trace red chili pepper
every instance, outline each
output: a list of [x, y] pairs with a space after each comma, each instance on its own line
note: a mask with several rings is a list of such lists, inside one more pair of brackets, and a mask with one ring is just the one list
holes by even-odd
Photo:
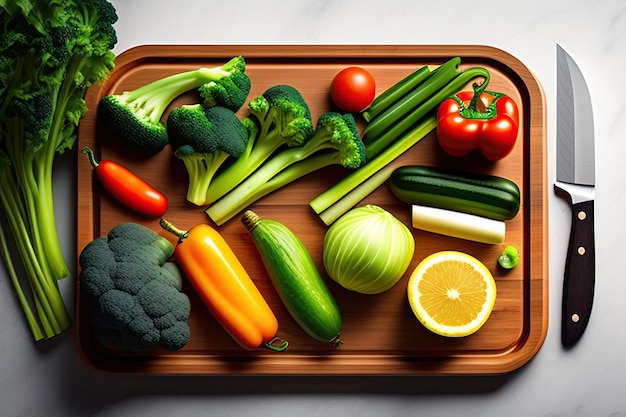
[[[474, 84], [474, 91], [465, 91], [444, 100], [440, 105], [437, 116], [437, 132], [439, 143], [446, 152], [452, 156], [461, 157], [476, 149], [480, 150], [485, 157], [492, 161], [500, 160], [509, 154], [513, 149], [517, 139], [519, 127], [519, 112], [514, 100], [502, 93], [484, 91], [486, 82], [479, 86]], [[484, 109], [476, 108], [480, 104], [484, 105]]]
[[92, 150], [86, 146], [82, 148], [82, 152], [88, 156], [91, 165], [104, 188], [119, 201], [128, 207], [138, 212], [149, 216], [158, 217], [162, 216], [166, 211], [168, 207], [168, 202], [165, 196], [127, 168], [116, 162], [108, 160], [103, 160], [97, 163]]

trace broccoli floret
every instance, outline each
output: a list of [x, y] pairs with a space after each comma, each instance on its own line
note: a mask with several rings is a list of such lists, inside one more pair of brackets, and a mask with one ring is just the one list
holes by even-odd
[[161, 347], [171, 351], [179, 350], [187, 344], [190, 338], [190, 330], [187, 323], [190, 313], [190, 300], [181, 290], [181, 279], [175, 272], [178, 268], [168, 260], [174, 252], [174, 246], [166, 239], [144, 226], [134, 223], [123, 223], [114, 227], [106, 236], [95, 239], [82, 250], [79, 260], [81, 270], [79, 276], [81, 294], [90, 305], [96, 336], [104, 345], [125, 350], [141, 352]]
[[189, 180], [187, 195], [187, 200], [198, 206], [206, 205], [206, 196], [209, 185], [216, 173], [229, 158], [238, 158], [245, 151], [249, 136], [248, 130], [232, 110], [219, 106], [205, 108], [201, 103], [192, 105], [184, 105], [171, 111], [167, 120], [168, 133], [175, 157], [183, 161], [187, 171]]
[[251, 89], [251, 82], [249, 77], [243, 72], [234, 72], [231, 77], [225, 78], [218, 82], [211, 81], [200, 86], [198, 90], [203, 102], [204, 106], [208, 107], [217, 106], [223, 106], [235, 112], [239, 110], [245, 102]]
[[264, 164], [244, 181], [221, 199], [205, 211], [217, 225], [223, 224], [239, 212], [266, 195], [288, 184], [305, 175], [331, 165], [339, 165], [351, 169], [356, 169], [364, 164], [366, 151], [356, 127], [356, 123], [352, 114], [342, 114], [334, 112], [329, 112], [322, 115], [319, 119], [314, 133], [303, 145], [284, 149], [275, 154]]
[[161, 120], [167, 108], [174, 99], [186, 92], [200, 88], [204, 85], [214, 85], [210, 91], [217, 91], [219, 85], [225, 92], [222, 96], [214, 96], [216, 104], [223, 104], [218, 100], [225, 99], [231, 100], [236, 97], [241, 101], [240, 107], [245, 101], [248, 91], [239, 88], [245, 84], [241, 80], [249, 77], [244, 73], [245, 67], [244, 57], [236, 56], [222, 66], [207, 68], [200, 68], [168, 76], [144, 85], [136, 89], [106, 96], [101, 99], [98, 108], [98, 114], [102, 124], [109, 129], [110, 133], [133, 150], [149, 153], [156, 153], [163, 149], [168, 143], [168, 134], [166, 126]]
[[210, 184], [207, 193], [207, 204], [213, 203], [234, 188], [259, 167], [278, 150], [285, 147], [299, 146], [308, 140], [313, 132], [313, 123], [309, 107], [299, 91], [292, 86], [281, 84], [270, 87], [260, 96], [250, 101], [248, 105], [249, 114], [242, 122], [251, 133], [246, 150], [236, 161], [218, 175]]

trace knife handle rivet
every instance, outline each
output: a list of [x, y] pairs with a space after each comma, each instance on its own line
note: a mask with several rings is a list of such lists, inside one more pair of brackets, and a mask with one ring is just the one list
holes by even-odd
[[577, 214], [578, 219], [581, 220], [585, 220], [587, 216], [586, 212], [584, 211], [579, 211]]
[[578, 254], [580, 255], [584, 255], [586, 251], [586, 249], [582, 246], [578, 248]]
[[572, 322], [576, 323], [579, 322], [580, 318], [578, 314], [574, 313], [575, 314], [572, 314], [571, 318]]

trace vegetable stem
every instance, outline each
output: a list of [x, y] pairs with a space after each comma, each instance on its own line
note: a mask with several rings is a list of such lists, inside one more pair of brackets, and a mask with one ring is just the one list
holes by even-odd
[[173, 234], [179, 238], [179, 242], [181, 242], [188, 237], [188, 231], [184, 231], [176, 227], [174, 224], [167, 220], [163, 218], [161, 218], [159, 222], [161, 227], [165, 230]]
[[37, 341], [43, 339], [45, 336], [26, 298], [21, 286], [14, 267], [6, 240], [4, 231], [0, 223], [0, 252], [5, 263], [6, 269], [18, 298], [18, 300], [23, 310], [33, 337]]

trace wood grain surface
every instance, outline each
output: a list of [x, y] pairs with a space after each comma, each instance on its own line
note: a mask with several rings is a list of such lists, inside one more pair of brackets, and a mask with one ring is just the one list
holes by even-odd
[[[236, 55], [244, 55], [252, 83], [251, 99], [275, 84], [290, 84], [299, 89], [310, 106], [314, 119], [331, 108], [328, 87], [334, 74], [346, 66], [357, 65], [368, 69], [376, 79], [378, 93], [424, 64], [437, 65], [456, 55], [462, 58], [462, 67], [482, 66], [491, 72], [490, 90], [508, 93], [520, 106], [522, 125], [514, 151], [506, 158], [493, 164], [478, 154], [456, 159], [442, 153], [434, 132], [404, 154], [395, 164], [424, 164], [495, 174], [516, 181], [522, 191], [522, 206], [516, 218], [506, 222], [507, 234], [503, 245], [486, 245], [413, 230], [416, 252], [406, 274], [393, 289], [378, 295], [361, 295], [343, 289], [324, 275], [342, 311], [344, 322], [341, 336], [345, 343], [337, 349], [309, 338], [292, 320], [273, 289], [254, 246], [238, 216], [218, 228], [243, 263], [276, 314], [280, 323], [279, 336], [290, 341], [289, 349], [280, 353], [263, 350], [247, 351], [238, 346], [217, 323], [188, 285], [182, 289], [192, 300], [191, 341], [177, 353], [160, 350], [139, 354], [111, 350], [99, 344], [94, 337], [88, 306], [77, 289], [75, 339], [78, 353], [86, 363], [103, 372], [148, 374], [314, 374], [345, 375], [498, 374], [513, 371], [528, 362], [539, 350], [547, 333], [548, 307], [546, 129], [545, 100], [541, 86], [526, 65], [502, 50], [480, 45], [286, 45], [282, 46], [220, 45], [145, 45], [119, 54], [115, 68], [106, 82], [89, 90], [86, 99], [90, 110], [81, 123], [77, 146], [90, 145], [99, 159], [112, 159], [127, 166], [167, 195], [171, 204], [165, 217], [183, 230], [202, 222], [212, 223], [202, 208], [186, 202], [187, 175], [182, 162], [174, 158], [169, 147], [150, 158], [131, 153], [110, 136], [97, 119], [97, 103], [102, 96], [134, 88], [161, 77], [200, 66], [217, 66]], [[497, 300], [490, 319], [475, 335], [459, 339], [443, 338], [427, 331], [412, 314], [406, 298], [407, 277], [423, 258], [439, 250], [461, 250], [481, 259], [492, 272], [497, 284]], [[306, 245], [321, 272], [324, 225], [307, 203], [347, 172], [341, 168], [330, 168], [307, 176], [257, 202], [252, 208], [262, 217], [275, 219], [290, 227]], [[86, 158], [78, 151], [78, 194], [77, 253], [94, 238], [104, 235], [115, 225], [128, 221], [140, 223], [176, 242], [158, 225], [158, 219], [148, 219], [126, 210], [101, 189]], [[410, 207], [396, 200], [385, 184], [360, 204], [379, 204], [410, 226]], [[522, 261], [516, 269], [506, 272], [496, 266], [499, 253], [510, 243], [521, 250]], [[177, 99], [171, 106], [198, 100], [192, 92]]]

